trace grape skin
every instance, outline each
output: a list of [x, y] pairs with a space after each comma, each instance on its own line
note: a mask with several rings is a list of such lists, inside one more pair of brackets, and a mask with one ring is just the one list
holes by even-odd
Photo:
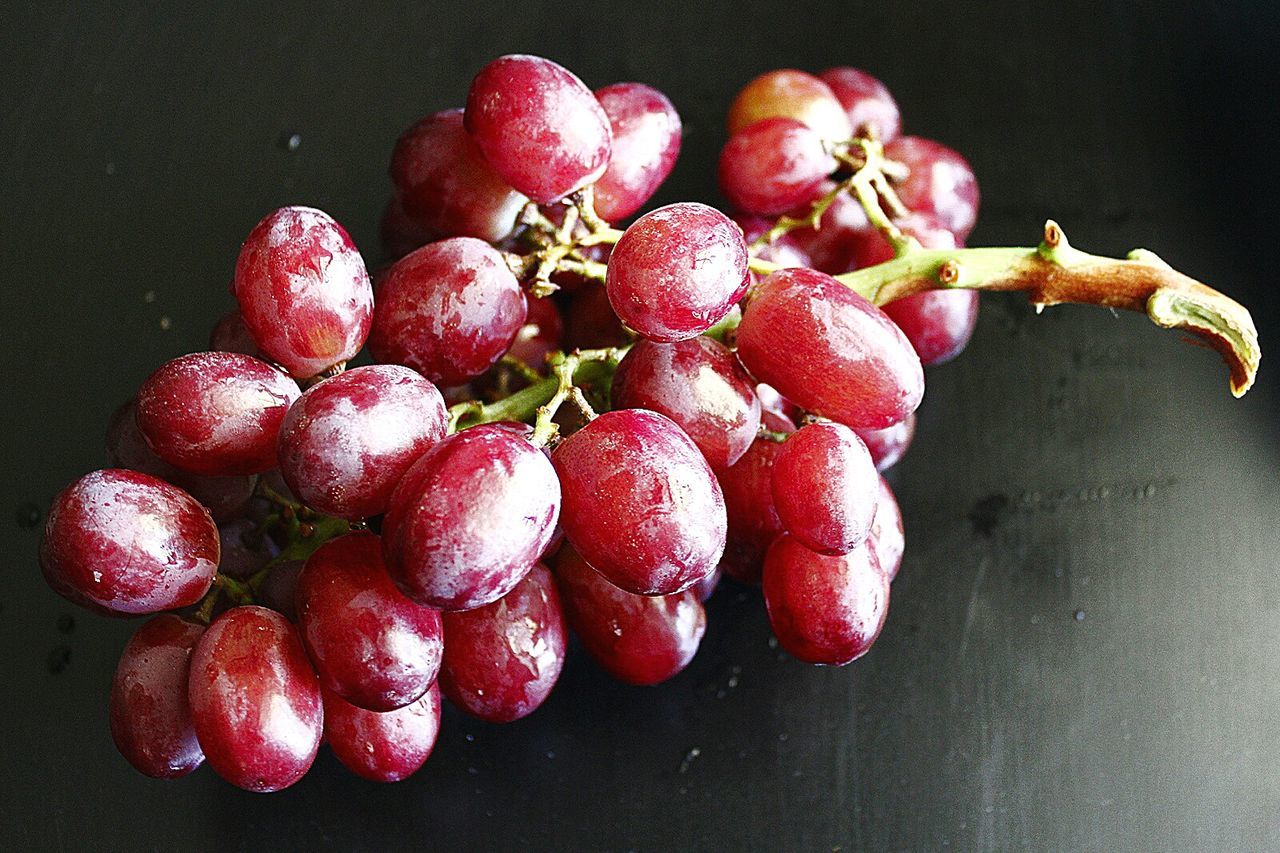
[[[772, 465], [783, 444], [766, 437], [758, 437], [737, 463], [717, 473], [726, 505], [728, 523], [725, 552], [719, 565], [726, 575], [742, 583], [760, 584], [763, 559], [770, 544], [784, 529], [774, 504], [772, 485]], [[795, 432], [795, 426], [786, 416], [767, 409], [761, 419], [768, 429], [786, 434]]]
[[844, 108], [855, 133], [862, 133], [874, 128], [876, 137], [887, 144], [897, 138], [901, 129], [901, 117], [897, 103], [883, 83], [866, 72], [855, 68], [845, 66], [829, 68], [818, 75], [831, 89]]
[[670, 173], [679, 155], [682, 138], [682, 122], [670, 100], [661, 92], [644, 84], [624, 82], [601, 88], [595, 94], [610, 121], [613, 138], [610, 163], [603, 175], [595, 182], [593, 199], [596, 213], [605, 221], [616, 222], [631, 216], [645, 204]]
[[870, 530], [876, 510], [879, 476], [867, 448], [852, 429], [837, 423], [812, 423], [804, 426], [786, 439], [773, 461], [771, 481], [775, 507], [786, 530], [808, 548], [822, 554], [845, 554], [864, 541]]
[[909, 170], [908, 178], [895, 184], [896, 191], [903, 204], [911, 211], [932, 216], [962, 243], [967, 239], [977, 220], [979, 201], [979, 189], [973, 170], [963, 156], [949, 147], [922, 137], [907, 136], [898, 138], [885, 146], [885, 156], [906, 166]]
[[822, 139], [832, 142], [848, 140], [853, 134], [849, 116], [829, 85], [813, 75], [795, 69], [779, 69], [764, 73], [751, 81], [738, 93], [728, 110], [728, 130], [731, 135], [761, 120], [778, 117], [794, 119], [812, 128]]
[[767, 216], [776, 216], [818, 197], [822, 182], [834, 168], [835, 163], [817, 132], [794, 119], [776, 117], [757, 122], [734, 134], [721, 152], [717, 174], [721, 192], [735, 208], [748, 213]]
[[891, 581], [895, 578], [900, 568], [905, 548], [905, 538], [902, 514], [894, 494], [888, 482], [881, 476], [876, 513], [869, 539], [871, 549], [875, 552], [878, 564]]
[[859, 429], [855, 430], [870, 452], [877, 470], [884, 471], [896, 464], [905, 454], [913, 439], [917, 421], [915, 413], [911, 413], [900, 422], [884, 429]]
[[341, 763], [354, 774], [369, 781], [384, 783], [401, 781], [420, 769], [432, 752], [438, 735], [441, 719], [441, 701], [439, 687], [433, 683], [429, 690], [415, 702], [393, 711], [379, 713], [354, 706], [330, 691], [323, 691], [325, 739]]

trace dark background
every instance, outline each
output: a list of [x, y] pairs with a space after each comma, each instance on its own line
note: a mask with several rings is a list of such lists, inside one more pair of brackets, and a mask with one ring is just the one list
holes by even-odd
[[335, 215], [374, 261], [388, 154], [398, 131], [424, 113], [460, 104], [471, 76], [491, 56], [534, 51], [567, 64], [593, 86], [633, 78], [671, 95], [686, 121], [685, 155], [657, 200], [711, 199], [724, 111], [737, 88], [763, 69], [856, 64], [882, 76], [900, 100], [908, 131], [943, 139], [971, 158], [984, 200], [973, 244], [1032, 245], [1051, 214], [1079, 247], [1113, 254], [1144, 245], [1253, 308], [1265, 342], [1277, 339], [1274, 3], [864, 3], [550, 4], [215, 3], [168, 7], [47, 2], [7, 6], [0, 37], [0, 273], [4, 314], [3, 584], [0, 588], [0, 838], [20, 848], [734, 848], [1280, 848], [1280, 609], [1276, 389], [1268, 369], [1247, 399], [1232, 400], [1219, 360], [1136, 316], [1065, 306], [1036, 317], [1019, 296], [986, 299], [975, 340], [960, 361], [932, 370], [915, 447], [893, 476], [908, 525], [908, 550], [885, 631], [870, 656], [843, 670], [804, 667], [773, 649], [757, 592], [729, 586], [715, 596], [703, 649], [685, 674], [654, 690], [616, 686], [577, 655], [552, 698], [533, 718], [499, 729], [448, 713], [435, 756], [411, 782], [382, 788], [348, 776], [327, 753], [295, 789], [265, 797], [236, 791], [206, 769], [172, 784], [141, 778], [115, 752], [106, 727], [106, 695], [112, 668], [134, 624], [77, 612], [42, 585], [31, 518], [69, 480], [104, 463], [101, 434], [110, 411], [162, 360], [200, 348], [221, 311], [239, 242], [261, 215], [284, 203], [314, 204]]

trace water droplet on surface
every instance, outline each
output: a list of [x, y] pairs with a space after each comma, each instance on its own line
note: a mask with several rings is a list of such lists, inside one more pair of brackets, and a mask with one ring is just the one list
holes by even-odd
[[1076, 610], [1074, 613], [1074, 617], [1075, 621], [1080, 622], [1084, 621], [1086, 615], [1084, 610]]
[[300, 147], [302, 143], [302, 138], [299, 133], [291, 131], [283, 131], [280, 137], [279, 144], [286, 151], [290, 153], [296, 152]]

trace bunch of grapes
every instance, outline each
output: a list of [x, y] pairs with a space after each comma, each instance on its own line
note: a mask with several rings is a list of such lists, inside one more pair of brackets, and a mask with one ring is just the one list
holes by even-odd
[[[387, 264], [372, 276], [345, 229], [322, 211], [298, 206], [272, 211], [248, 233], [234, 267], [235, 308], [214, 326], [209, 349], [162, 364], [113, 418], [106, 435], [112, 467], [83, 476], [54, 499], [39, 557], [48, 585], [71, 601], [107, 615], [153, 614], [125, 646], [110, 693], [111, 732], [123, 756], [148, 776], [181, 777], [207, 760], [221, 777], [249, 791], [279, 791], [306, 774], [323, 740], [356, 775], [391, 782], [415, 773], [434, 748], [443, 695], [465, 712], [496, 723], [523, 718], [544, 703], [561, 673], [569, 631], [606, 671], [628, 684], [653, 685], [678, 674], [694, 656], [707, 624], [703, 604], [722, 576], [759, 586], [778, 643], [802, 662], [843, 666], [867, 653], [883, 626], [904, 547], [903, 517], [882, 475], [910, 445], [927, 366], [956, 356], [975, 328], [978, 289], [1025, 289], [1041, 304], [1070, 299], [1145, 309], [1161, 325], [1179, 325], [1206, 296], [1146, 255], [1112, 263], [1135, 273], [1122, 278], [1070, 247], [1052, 222], [1038, 250], [963, 250], [979, 207], [976, 179], [961, 155], [933, 141], [901, 135], [898, 108], [883, 84], [855, 68], [770, 72], [747, 84], [732, 104], [718, 178], [734, 214], [687, 202], [636, 215], [671, 171], [681, 146], [681, 118], [663, 93], [634, 82], [592, 91], [568, 70], [546, 59], [519, 55], [497, 58], [477, 74], [462, 109], [435, 113], [410, 126], [396, 143], [389, 170], [396, 190], [382, 221]], [[375, 364], [346, 367], [366, 346]], [[1097, 277], [1120, 282], [1099, 296]]]

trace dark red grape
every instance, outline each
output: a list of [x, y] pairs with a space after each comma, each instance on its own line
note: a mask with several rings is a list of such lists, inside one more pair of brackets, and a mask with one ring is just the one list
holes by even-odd
[[559, 515], [561, 500], [560, 485], [546, 453], [510, 430], [496, 425], [482, 425], [453, 434], [431, 447], [407, 473], [394, 493], [383, 526], [383, 545], [388, 571], [409, 599], [444, 610], [468, 610], [501, 598], [522, 579], [549, 544]]
[[423, 695], [439, 673], [443, 653], [441, 616], [437, 611], [411, 602], [394, 586], [383, 565], [380, 538], [370, 533], [350, 533], [327, 542], [311, 555], [298, 579], [295, 597], [299, 633], [323, 685], [358, 707], [376, 711], [388, 711], [405, 706]]
[[895, 578], [900, 567], [905, 547], [905, 538], [902, 514], [891, 488], [886, 480], [881, 476], [879, 487], [879, 494], [876, 514], [869, 539], [871, 549], [875, 552], [878, 564], [891, 581]]
[[916, 426], [916, 415], [912, 413], [898, 423], [883, 429], [859, 429], [855, 430], [867, 447], [878, 470], [885, 471], [901, 459], [909, 447], [914, 435]]
[[216, 351], [242, 353], [263, 360], [267, 360], [250, 333], [239, 310], [233, 309], [221, 317], [210, 332], [209, 351]]
[[917, 408], [924, 394], [924, 378], [919, 359], [901, 330], [879, 309], [830, 276], [811, 270], [791, 269], [773, 273], [752, 290], [737, 335], [738, 355], [755, 379], [766, 382], [804, 409], [856, 428], [883, 428], [900, 421]]
[[901, 129], [901, 119], [899, 109], [892, 95], [882, 82], [863, 71], [850, 67], [833, 67], [822, 72], [819, 77], [828, 84], [843, 107], [855, 133], [864, 133], [873, 126], [876, 137], [886, 143], [898, 137]]
[[735, 208], [752, 214], [775, 216], [817, 198], [823, 179], [834, 169], [834, 161], [825, 148], [819, 134], [804, 124], [789, 118], [770, 118], [753, 124], [734, 134], [721, 152], [718, 169], [718, 180], [721, 191]]
[[261, 533], [255, 520], [243, 517], [219, 524], [220, 553], [219, 572], [238, 580], [248, 579], [272, 560], [277, 552], [270, 538]]
[[741, 230], [731, 219], [713, 208], [699, 203], [678, 203], [649, 212], [628, 228], [616, 245], [609, 260], [606, 283], [609, 301], [620, 319], [644, 337], [661, 342], [672, 342], [694, 337], [718, 322], [742, 296], [747, 287], [747, 249]]
[[62, 491], [54, 500], [46, 520], [38, 561], [52, 589], [75, 603], [123, 614], [150, 613], [192, 605], [201, 599], [212, 583], [220, 557], [218, 531], [208, 511], [183, 490], [150, 475], [122, 469], [108, 469], [88, 473]]
[[137, 425], [134, 400], [130, 400], [117, 409], [109, 423], [106, 439], [108, 457], [113, 467], [129, 469], [157, 477], [183, 489], [208, 509], [217, 522], [234, 518], [247, 506], [254, 493], [258, 478], [254, 475], [239, 475], [224, 477], [208, 477], [184, 471], [164, 461], [150, 449]]
[[319, 745], [323, 726], [323, 709], [319, 682], [294, 627], [279, 613], [256, 605], [232, 608], [214, 621], [197, 643], [191, 659], [189, 697], [192, 720], [200, 744], [210, 765], [222, 778], [248, 791], [267, 792], [283, 789], [297, 782], [312, 765]]
[[706, 628], [705, 611], [693, 587], [672, 595], [658, 596], [637, 595], [618, 588], [590, 566], [572, 547], [565, 546], [560, 552], [556, 568], [556, 577], [569, 623], [588, 652], [610, 675], [626, 683], [645, 686], [665, 681], [683, 670], [695, 655]]
[[762, 74], [751, 81], [737, 94], [728, 111], [728, 132], [732, 135], [762, 120], [775, 117], [789, 118], [801, 122], [816, 131], [822, 139], [833, 142], [848, 140], [853, 134], [848, 115], [830, 87], [822, 80], [806, 72], [792, 69], [779, 69]]
[[516, 335], [507, 354], [540, 371], [545, 371], [547, 356], [563, 347], [564, 325], [559, 310], [551, 299], [547, 298], [528, 299], [528, 309], [525, 322]]
[[864, 541], [870, 530], [876, 509], [879, 477], [867, 447], [853, 430], [841, 424], [826, 422], [805, 425], [783, 443], [772, 464], [772, 488], [775, 508], [784, 528], [806, 547], [823, 554], [845, 554]]
[[724, 549], [726, 520], [723, 496], [709, 466], [690, 438], [669, 418], [646, 410], [622, 409], [604, 413], [561, 443], [552, 456], [563, 492], [562, 528], [568, 541], [611, 582], [630, 592], [647, 595], [667, 595], [686, 589], [712, 573]]
[[433, 750], [440, 726], [441, 704], [439, 687], [433, 684], [421, 698], [406, 706], [389, 712], [374, 712], [354, 706], [330, 691], [323, 691], [325, 739], [341, 763], [357, 776], [373, 782], [395, 782], [403, 780], [420, 769]]
[[627, 345], [631, 339], [610, 304], [608, 295], [604, 287], [590, 286], [572, 294], [569, 298], [564, 314], [565, 331], [563, 344], [566, 349], [588, 349]]
[[651, 410], [669, 417], [689, 435], [714, 470], [734, 464], [754, 441], [760, 422], [760, 406], [751, 381], [734, 356], [724, 345], [707, 337], [700, 336], [668, 345], [642, 340], [633, 346], [619, 364], [612, 383], [612, 403], [619, 408]]
[[619, 83], [597, 90], [595, 94], [609, 119], [612, 130], [612, 154], [608, 168], [594, 186], [594, 202], [596, 213], [607, 221], [616, 222], [631, 216], [649, 199], [671, 172], [681, 148], [682, 125], [679, 115], [668, 98], [656, 89], [640, 83]]
[[257, 594], [258, 603], [277, 611], [286, 617], [290, 622], [297, 623], [296, 599], [297, 582], [306, 562], [302, 560], [286, 560], [273, 565], [260, 587]]
[[[883, 306], [883, 310], [901, 328], [913, 345], [925, 366], [946, 362], [960, 353], [968, 343], [976, 326], [979, 303], [979, 292], [967, 289], [927, 291], [893, 301]], [[896, 223], [904, 232], [918, 240], [924, 248], [935, 249], [957, 248], [958, 244], [953, 234], [941, 226], [932, 216], [911, 214]], [[882, 235], [874, 230], [859, 236], [852, 261], [859, 267], [871, 266], [894, 258], [893, 249]]]
[[[738, 462], [717, 474], [726, 505], [728, 524], [725, 551], [719, 568], [738, 582], [759, 584], [764, 554], [773, 540], [784, 531], [775, 507], [772, 490], [772, 464], [783, 444], [766, 437], [756, 439]], [[767, 410], [762, 417], [765, 424], [773, 432], [792, 433], [796, 428], [786, 417]]]
[[297, 384], [282, 372], [262, 361], [240, 353], [208, 352], [183, 355], [162, 365], [142, 385], [137, 395], [135, 416], [138, 427], [150, 448], [164, 461], [195, 474], [228, 476], [260, 473], [276, 467], [276, 437], [288, 409], [301, 394]]
[[392, 153], [390, 175], [407, 218], [425, 232], [432, 232], [440, 237], [467, 236], [490, 242], [500, 241], [513, 231], [518, 214], [528, 200], [508, 185], [487, 162], [479, 147], [463, 127], [463, 110], [454, 109], [440, 112], [422, 119], [409, 127], [398, 139]]
[[125, 647], [115, 672], [110, 692], [109, 713], [112, 736], [119, 751], [138, 771], [155, 778], [177, 778], [192, 772], [205, 760], [192, 725], [188, 697], [188, 675], [190, 654], [205, 628], [170, 614], [163, 614], [150, 619], [133, 636]]
[[959, 153], [937, 142], [919, 137], [909, 136], [899, 138], [885, 146], [885, 156], [903, 164], [910, 170], [908, 177], [895, 185], [898, 196], [909, 210], [935, 217], [939, 224], [953, 233], [960, 242], [966, 240], [977, 219], [979, 200], [979, 190], [975, 175], [968, 163]]
[[763, 575], [763, 592], [770, 623], [781, 646], [799, 660], [814, 664], [844, 665], [865, 654], [878, 636], [886, 618], [889, 602], [889, 579], [879, 566], [868, 544], [842, 556], [824, 556], [805, 548], [795, 537], [785, 534], [775, 540], [766, 554]]
[[399, 479], [426, 449], [446, 435], [448, 415], [437, 387], [413, 371], [399, 365], [372, 365], [349, 370], [311, 387], [289, 411], [279, 431], [278, 449], [280, 469], [292, 492], [311, 508], [328, 515], [357, 521], [384, 512]]
[[380, 284], [369, 345], [376, 361], [408, 366], [439, 385], [459, 385], [482, 374], [508, 350], [526, 319], [526, 301], [523, 291], [498, 251], [476, 238], [460, 237], [433, 243], [416, 250], [393, 265]]
[[507, 55], [491, 61], [476, 75], [468, 94], [463, 123], [491, 166], [511, 186], [540, 204], [549, 204], [599, 179], [609, 164], [612, 136], [608, 115], [585, 84], [563, 66], [544, 58], [526, 55]]
[[[865, 234], [879, 236], [867, 217], [859, 201], [849, 191], [838, 195], [822, 215], [819, 229], [801, 228], [789, 233], [795, 243], [812, 260], [811, 267], [834, 275], [847, 271], [853, 262], [856, 248]], [[823, 181], [815, 195], [824, 196], [835, 189], [835, 182]], [[805, 204], [790, 213], [793, 217], [804, 218], [810, 214], [810, 205]]]
[[547, 699], [559, 676], [565, 657], [566, 633], [560, 599], [550, 572], [543, 565], [535, 565], [520, 583], [500, 599], [481, 608], [443, 614], [445, 655], [440, 677], [441, 688], [450, 701], [469, 714], [491, 722], [507, 723], [529, 715]]
[[247, 237], [236, 264], [235, 293], [246, 326], [263, 352], [297, 378], [309, 378], [356, 356], [368, 336], [373, 308], [372, 288], [365, 264], [346, 231], [324, 212], [303, 206], [278, 209], [259, 222]]
[[[384, 258], [394, 261], [422, 246], [441, 239], [443, 235], [431, 231], [423, 226], [405, 210], [399, 198], [393, 196], [385, 205], [379, 227], [379, 234]], [[379, 270], [370, 270], [371, 282], [376, 295], [380, 279]]]

